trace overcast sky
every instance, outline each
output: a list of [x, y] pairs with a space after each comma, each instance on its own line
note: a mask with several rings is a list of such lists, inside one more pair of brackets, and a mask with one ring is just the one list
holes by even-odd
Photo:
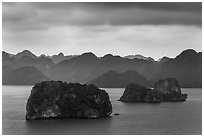
[[92, 52], [98, 56], [102, 56], [109, 53], [114, 55], [118, 55], [122, 56], [134, 54], [141, 54], [145, 56], [150, 56], [157, 60], [159, 58], [165, 56], [174, 57], [184, 50], [190, 48], [201, 52], [202, 44], [202, 3], [160, 3], [156, 2], [154, 3], [3, 3], [2, 12], [3, 38], [3, 44], [2, 49], [7, 52], [14, 53], [27, 49], [38, 55], [42, 54], [51, 55], [62, 52], [66, 55], [75, 54], [81, 54], [85, 52]]

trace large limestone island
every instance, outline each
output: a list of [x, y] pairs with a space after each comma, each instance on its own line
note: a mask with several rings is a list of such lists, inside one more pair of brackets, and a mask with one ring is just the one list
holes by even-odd
[[130, 83], [132, 84], [127, 85], [123, 95], [122, 96], [119, 100], [119, 101], [126, 102], [142, 102], [157, 103], [167, 101], [185, 101], [187, 97], [187, 94], [182, 94], [181, 91], [180, 87], [177, 80], [174, 78], [168, 78], [166, 79], [160, 80], [155, 84], [154, 89], [147, 88], [136, 84]]
[[112, 111], [112, 106], [107, 92], [98, 88], [93, 85], [85, 85], [87, 84], [82, 85], [78, 83], [68, 83], [60, 81], [44, 81], [39, 83], [35, 84], [31, 91], [31, 95], [30, 95], [26, 105], [26, 120], [42, 119], [63, 118], [92, 118], [107, 117], [111, 115]]

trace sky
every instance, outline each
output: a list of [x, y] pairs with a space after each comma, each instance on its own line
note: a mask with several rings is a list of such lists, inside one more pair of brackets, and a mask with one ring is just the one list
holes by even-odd
[[78, 2], [80, 3], [45, 2], [36, 3], [32, 2], [24, 3], [21, 2], [17, 3], [9, 3], [3, 2], [2, 7], [2, 50], [11, 53], [18, 53], [25, 49], [30, 51], [37, 55], [45, 54], [48, 55], [55, 55], [61, 52], [67, 55], [78, 55], [87, 52], [92, 52], [97, 56], [103, 56], [107, 54], [119, 55], [122, 56], [140, 54], [152, 57], [156, 60], [164, 56], [174, 57], [186, 49], [193, 49], [198, 52], [202, 50], [202, 3], [200, 2], [191, 3], [183, 2], [173, 2], [169, 3], [165, 2], [136, 2], [132, 3], [128, 2], [113, 2], [99, 3], [101, 2], [89, 3]]

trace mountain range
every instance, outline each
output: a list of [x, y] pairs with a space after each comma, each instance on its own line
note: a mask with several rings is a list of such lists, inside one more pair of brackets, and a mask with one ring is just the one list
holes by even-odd
[[[59, 55], [47, 56], [43, 55], [37, 56], [29, 51], [25, 50], [16, 54], [11, 54], [4, 51], [2, 53], [2, 69], [3, 85], [27, 85], [32, 84], [39, 81], [46, 80], [60, 80], [70, 82], [88, 83], [92, 83], [100, 87], [124, 87], [131, 82], [140, 84], [146, 86], [152, 86], [152, 83], [157, 80], [162, 78], [173, 77], [177, 79], [182, 87], [202, 87], [202, 52], [197, 52], [192, 49], [187, 49], [182, 52], [174, 58], [164, 57], [157, 61], [150, 57], [138, 56], [127, 56], [123, 57], [119, 56], [115, 56], [108, 54], [100, 58], [90, 52], [79, 55], [74, 55], [66, 56], [62, 53], [57, 54]], [[33, 76], [37, 75], [37, 77]]]
[[146, 57], [142, 55], [138, 54], [134, 55], [123, 56], [125, 57], [123, 58], [133, 59], [137, 58], [138, 59], [149, 60], [154, 62], [155, 60], [154, 59], [150, 57]]
[[45, 80], [50, 80], [47, 77], [34, 67], [30, 66], [27, 66], [19, 68], [12, 70], [12, 68], [9, 68], [8, 70], [8, 66], [4, 66], [3, 71], [4, 72], [8, 74], [4, 74], [2, 78], [3, 80], [3, 85], [33, 85], [37, 83], [38, 82]]
[[146, 79], [146, 78], [135, 71], [130, 70], [124, 71], [126, 72], [119, 73], [115, 71], [110, 70], [97, 78], [94, 80], [87, 83], [89, 84], [93, 84], [99, 87], [108, 88], [125, 88], [127, 84], [134, 83], [140, 84], [138, 85], [148, 86], [152, 87], [154, 83], [153, 81], [150, 81]]

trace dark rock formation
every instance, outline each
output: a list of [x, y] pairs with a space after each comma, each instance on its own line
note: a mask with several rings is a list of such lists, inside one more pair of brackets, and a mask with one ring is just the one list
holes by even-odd
[[168, 79], [160, 80], [155, 84], [154, 89], [150, 89], [145, 87], [140, 86], [136, 84], [129, 84], [126, 88], [123, 95], [122, 96], [119, 100], [119, 101], [128, 102], [141, 102], [158, 103], [164, 101], [185, 101], [187, 97], [187, 94], [182, 94], [178, 82], [175, 78], [166, 78]]
[[104, 91], [106, 90], [101, 90], [93, 85], [82, 85], [78, 83], [71, 83], [67, 84], [66, 82], [58, 81], [45, 81], [38, 83], [32, 88], [30, 97], [29, 98], [26, 105], [26, 120], [41, 119], [64, 118], [94, 118], [105, 117], [109, 116], [112, 112], [112, 107], [108, 94]]
[[131, 83], [130, 85], [129, 83], [125, 89], [124, 93], [120, 99], [119, 100], [119, 101], [128, 102], [146, 102], [146, 97], [148, 93], [152, 91], [152, 90], [142, 86], [135, 84]]
[[187, 94], [182, 94], [181, 91], [178, 81], [174, 78], [166, 78], [168, 79], [160, 80], [155, 84], [154, 89], [159, 95], [160, 100], [163, 101], [185, 101], [187, 97]]

